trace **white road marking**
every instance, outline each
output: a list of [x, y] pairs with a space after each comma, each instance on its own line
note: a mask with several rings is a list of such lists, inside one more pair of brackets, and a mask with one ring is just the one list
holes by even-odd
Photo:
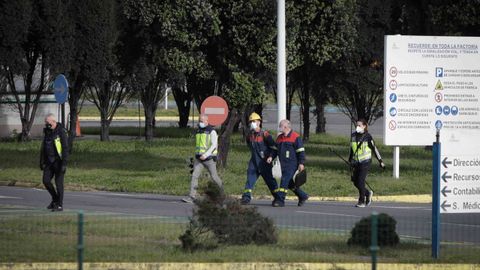
[[18, 197], [4, 196], [0, 195], [0, 199], [24, 199], [20, 197]]
[[369, 207], [374, 208], [379, 208], [396, 209], [403, 209], [418, 210], [427, 211], [431, 211], [431, 208], [422, 207], [416, 206], [380, 206], [374, 205]]
[[360, 216], [354, 215], [342, 214], [330, 213], [318, 212], [302, 211], [296, 211], [297, 213], [312, 214], [319, 215], [336, 216], [350, 217], [354, 217], [359, 218], [363, 216]]

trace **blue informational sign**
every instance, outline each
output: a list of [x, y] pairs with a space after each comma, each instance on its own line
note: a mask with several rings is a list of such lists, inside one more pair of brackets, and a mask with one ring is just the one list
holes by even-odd
[[397, 95], [395, 93], [391, 93], [393, 94], [390, 94], [390, 100], [393, 104], [394, 103], [397, 101]]
[[454, 117], [455, 116], [458, 114], [458, 107], [456, 106], [452, 106], [451, 109], [451, 113]]
[[443, 111], [443, 110], [442, 106], [436, 106], [435, 108], [435, 112], [437, 115], [441, 115]]
[[435, 72], [435, 76], [438, 77], [443, 77], [443, 68], [441, 67], [436, 67]]
[[59, 74], [55, 79], [53, 83], [53, 89], [55, 97], [57, 103], [62, 104], [63, 104], [67, 101], [68, 97], [68, 82], [66, 78], [63, 74]]
[[450, 107], [446, 105], [445, 107], [444, 105], [443, 112], [445, 115], [449, 115], [450, 113]]
[[395, 116], [397, 113], [397, 111], [395, 107], [392, 107], [390, 110], [390, 114], [391, 116]]
[[437, 128], [438, 130], [442, 128], [443, 124], [441, 120], [437, 120], [435, 123], [436, 130]]

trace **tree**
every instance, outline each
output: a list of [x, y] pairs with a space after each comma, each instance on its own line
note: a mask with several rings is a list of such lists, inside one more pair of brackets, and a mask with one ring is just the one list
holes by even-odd
[[356, 32], [354, 26], [355, 19], [354, 14], [355, 0], [333, 1], [295, 1], [293, 5], [289, 7], [290, 20], [289, 25], [291, 35], [297, 45], [292, 47], [291, 56], [296, 59], [296, 65], [290, 71], [291, 79], [300, 90], [303, 125], [304, 129], [303, 135], [304, 140], [308, 140], [310, 127], [310, 96], [314, 97], [316, 105], [322, 107], [316, 109], [322, 109], [324, 104], [328, 101], [324, 88], [315, 87], [315, 82], [319, 74], [320, 67], [327, 63], [336, 61], [346, 54], [353, 46], [353, 38]]
[[[68, 24], [72, 28], [70, 38], [72, 45], [68, 55], [69, 65], [64, 66], [65, 71], [70, 84], [69, 94], [70, 116], [69, 120], [72, 127], [76, 127], [77, 117], [80, 109], [79, 102], [86, 90], [90, 87], [94, 86], [99, 82], [104, 82], [107, 75], [106, 65], [107, 67], [106, 51], [108, 48], [109, 32], [111, 21], [110, 17], [112, 1], [104, 1], [86, 0], [84, 1], [72, 1], [69, 6], [70, 16], [70, 20]], [[69, 129], [69, 150], [73, 150], [73, 142], [76, 135], [76, 128]]]
[[131, 94], [130, 88], [126, 87], [124, 80], [125, 76], [122, 72], [119, 65], [118, 56], [125, 52], [118, 48], [118, 40], [120, 33], [120, 28], [125, 26], [121, 17], [123, 15], [119, 9], [117, 2], [113, 0], [103, 1], [104, 6], [102, 9], [106, 18], [109, 22], [102, 36], [106, 46], [99, 48], [101, 55], [104, 76], [100, 77], [101, 80], [92, 82], [87, 94], [89, 100], [95, 104], [100, 113], [101, 123], [101, 128], [100, 137], [101, 141], [109, 141], [109, 128], [116, 111]]
[[1, 81], [7, 84], [5, 94], [14, 95], [15, 107], [19, 113], [22, 126], [22, 131], [20, 135], [20, 140], [24, 141], [29, 139], [30, 133], [41, 96], [46, 93], [52, 74], [63, 64], [64, 56], [68, 43], [64, 39], [67, 30], [62, 27], [66, 17], [66, 5], [62, 1], [53, 6], [49, 1], [0, 1], [0, 59], [2, 75], [0, 75]]
[[[158, 104], [156, 97], [161, 97], [158, 91], [162, 89], [157, 86], [156, 82], [169, 83], [173, 86], [174, 96], [182, 109], [189, 107], [184, 103], [189, 101], [188, 87], [183, 94], [181, 90], [184, 85], [188, 74], [204, 70], [205, 63], [204, 56], [198, 48], [206, 44], [206, 37], [218, 31], [216, 16], [209, 2], [197, 0], [193, 1], [160, 1], [145, 0], [141, 1], [127, 0], [125, 5], [124, 12], [132, 24], [136, 26], [139, 33], [137, 35], [142, 53], [139, 57], [143, 58], [142, 62], [148, 63], [151, 67], [147, 69], [136, 69], [144, 71], [154, 71], [155, 75], [150, 77], [156, 79], [149, 84], [153, 88], [145, 89], [144, 94], [150, 90], [149, 97], [141, 100], [150, 102], [144, 105], [146, 117], [154, 112]], [[153, 122], [148, 122], [146, 118], [146, 130], [153, 127]], [[146, 132], [146, 139], [149, 140], [148, 134]]]

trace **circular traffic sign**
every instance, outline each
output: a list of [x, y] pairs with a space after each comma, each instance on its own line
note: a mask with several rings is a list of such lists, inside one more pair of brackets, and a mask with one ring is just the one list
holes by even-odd
[[229, 111], [227, 102], [222, 98], [218, 96], [210, 96], [202, 102], [200, 113], [208, 116], [208, 121], [210, 125], [218, 126], [222, 124], [227, 119]]
[[53, 83], [53, 89], [55, 98], [57, 103], [61, 104], [65, 103], [68, 97], [68, 82], [66, 78], [63, 74], [59, 74], [55, 79]]

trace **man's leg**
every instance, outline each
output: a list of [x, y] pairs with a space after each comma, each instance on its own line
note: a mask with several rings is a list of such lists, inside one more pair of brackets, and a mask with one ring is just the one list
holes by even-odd
[[[51, 196], [53, 204], [54, 202], [55, 204], [58, 199], [58, 196], [52, 183], [51, 182], [54, 175], [54, 166], [53, 164], [49, 164], [44, 168], [43, 172], [43, 176], [42, 181], [45, 187]], [[49, 205], [49, 207], [52, 206], [53, 208], [53, 205]]]
[[247, 170], [247, 179], [243, 193], [241, 202], [245, 204], [248, 204], [251, 200], [251, 194], [255, 185], [259, 175], [257, 169], [254, 164], [252, 160], [250, 160]]
[[298, 198], [298, 206], [302, 206], [309, 197], [308, 194], [303, 191], [300, 187], [296, 187], [295, 184], [294, 180], [292, 178], [289, 183], [288, 188], [291, 189]]
[[62, 172], [62, 165], [60, 161], [56, 161], [58, 162], [55, 162], [55, 182], [57, 193], [57, 202], [56, 200], [57, 205], [63, 207], [64, 187], [64, 172]]
[[288, 188], [290, 180], [292, 179], [295, 172], [294, 168], [285, 168], [287, 169], [282, 169], [282, 174], [280, 186], [278, 194], [278, 198], [277, 202], [274, 202], [273, 206], [280, 206], [280, 207], [284, 206], [284, 204], [287, 192], [288, 192]]
[[195, 158], [194, 161], [194, 166], [191, 179], [191, 186], [189, 195], [192, 199], [196, 197], [198, 185], [198, 180], [200, 176], [203, 169], [203, 165], [202, 164], [199, 160]]
[[207, 169], [212, 179], [219, 187], [222, 193], [223, 193], [223, 185], [222, 181], [219, 177], [216, 168], [216, 162], [212, 159], [202, 162]]
[[278, 188], [278, 184], [275, 178], [273, 177], [272, 172], [272, 167], [267, 165], [265, 165], [261, 167], [261, 174], [272, 195], [275, 201], [278, 197], [278, 194], [277, 194], [279, 190]]

